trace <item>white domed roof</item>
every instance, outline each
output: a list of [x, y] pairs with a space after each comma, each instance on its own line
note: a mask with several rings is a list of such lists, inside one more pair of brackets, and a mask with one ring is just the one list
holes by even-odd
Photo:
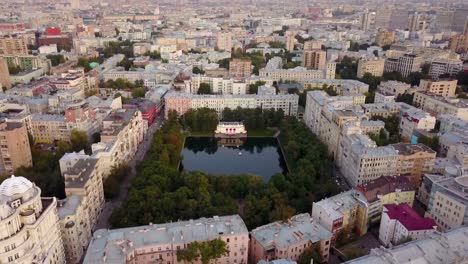
[[13, 174], [11, 177], [3, 181], [0, 185], [0, 195], [11, 196], [13, 196], [17, 194], [22, 194], [26, 192], [32, 188], [33, 187], [33, 183], [27, 179], [21, 176], [17, 177], [16, 178]]

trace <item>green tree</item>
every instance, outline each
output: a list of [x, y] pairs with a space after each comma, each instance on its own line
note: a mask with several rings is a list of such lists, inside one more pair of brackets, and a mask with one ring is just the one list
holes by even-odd
[[58, 66], [60, 64], [65, 62], [65, 57], [61, 54], [50, 54], [46, 56], [46, 57], [51, 60], [52, 67], [53, 66]]
[[212, 90], [209, 84], [207, 83], [201, 83], [199, 88], [197, 92], [199, 94], [212, 94]]
[[204, 264], [209, 264], [212, 260], [216, 260], [225, 255], [229, 254], [229, 250], [228, 250], [226, 242], [220, 239], [215, 239], [215, 240], [199, 242], [193, 242], [188, 244], [185, 249], [179, 249], [177, 252], [177, 261], [186, 261], [190, 263], [199, 260]]
[[80, 130], [74, 129], [71, 131], [70, 142], [71, 140], [72, 150], [75, 151], [79, 151], [84, 150], [88, 155], [91, 151], [91, 149], [86, 132]]
[[192, 72], [192, 73], [197, 74], [203, 74], [206, 72], [197, 67], [193, 67]]
[[250, 84], [249, 87], [249, 94], [257, 94], [258, 90], [258, 87], [265, 85], [267, 83], [264, 81], [257, 81], [253, 84]]
[[321, 263], [322, 259], [321, 258], [320, 251], [317, 247], [313, 246], [304, 251], [299, 257], [297, 261], [297, 264], [310, 264], [311, 262], [312, 259], [313, 261], [313, 263]]
[[135, 98], [144, 98], [146, 93], [145, 89], [143, 88], [135, 88], [132, 92], [132, 97]]

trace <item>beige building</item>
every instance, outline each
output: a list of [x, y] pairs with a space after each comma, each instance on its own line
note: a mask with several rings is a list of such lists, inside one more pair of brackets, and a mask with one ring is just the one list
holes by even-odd
[[379, 30], [375, 38], [375, 42], [378, 46], [382, 47], [383, 46], [387, 46], [393, 44], [395, 41], [395, 32], [390, 30]]
[[[141, 226], [109, 230], [110, 229], [101, 229], [96, 231], [86, 253], [83, 263], [88, 264], [103, 264], [107, 263], [118, 264], [141, 264], [160, 263], [183, 264], [186, 262], [177, 260], [177, 251], [184, 248], [189, 244], [193, 242], [202, 242], [220, 239], [226, 243], [229, 250], [228, 254], [215, 261], [218, 263], [227, 263], [248, 264], [249, 233], [242, 219], [239, 215], [231, 215], [229, 216], [217, 216], [186, 221], [174, 222], [163, 224], [150, 224], [146, 226]], [[198, 261], [194, 263], [202, 263]]]
[[35, 142], [44, 143], [50, 143], [54, 141], [70, 141], [71, 131], [68, 127], [65, 120], [65, 116], [61, 115], [39, 114], [33, 114], [31, 118], [31, 130], [30, 132], [33, 137]]
[[324, 42], [319, 40], [309, 40], [304, 42], [304, 50], [320, 50], [324, 44]]
[[326, 51], [320, 50], [303, 50], [302, 66], [308, 69], [319, 70], [325, 70], [326, 68]]
[[255, 228], [251, 231], [250, 250], [250, 259], [251, 263], [258, 263], [262, 260], [272, 260], [279, 259], [298, 260], [302, 253], [311, 248], [317, 249], [320, 253], [323, 262], [327, 262], [328, 260], [332, 234], [319, 224], [316, 223], [308, 213], [293, 216], [285, 221], [279, 221]]
[[295, 36], [293, 32], [287, 31], [285, 34], [285, 46], [287, 51], [291, 52], [293, 51], [295, 46], [296, 40]]
[[231, 32], [218, 32], [217, 35], [217, 40], [216, 45], [219, 50], [224, 51], [231, 51], [233, 46], [232, 39], [233, 36]]
[[430, 113], [436, 117], [443, 114], [450, 114], [463, 120], [468, 121], [468, 101], [464, 99], [453, 98], [449, 98], [441, 96], [436, 95], [425, 91], [424, 91], [414, 93], [413, 104], [423, 110]]
[[12, 85], [7, 62], [4, 57], [0, 57], [0, 88], [4, 89], [8, 89], [11, 88], [11, 84]]
[[103, 179], [104, 173], [108, 174], [110, 170], [103, 170], [103, 169], [98, 159], [92, 158], [82, 153], [66, 153], [60, 160], [60, 169], [65, 182], [65, 190], [67, 198], [59, 202], [58, 212], [60, 220], [59, 222], [61, 227], [66, 259], [68, 263], [79, 263], [90, 240], [92, 235], [92, 231], [103, 208], [104, 204], [104, 198]]
[[457, 86], [458, 81], [455, 79], [447, 79], [433, 80], [427, 79], [425, 80], [421, 80], [420, 82], [419, 89], [426, 91], [433, 94], [442, 96], [447, 97], [455, 97], [455, 94]]
[[32, 159], [30, 146], [29, 142], [27, 129], [25, 125], [21, 123], [11, 122], [1, 122], [0, 127], [0, 175], [13, 174], [15, 170], [21, 167], [32, 167]]
[[238, 59], [232, 59], [229, 64], [229, 75], [232, 77], [239, 78], [243, 78], [248, 77], [251, 75], [252, 71], [252, 65], [250, 60]]
[[359, 60], [358, 64], [357, 75], [358, 79], [363, 77], [365, 73], [370, 73], [371, 75], [379, 77], [383, 75], [384, 69], [385, 60], [381, 58], [364, 58]]
[[449, 42], [449, 49], [453, 51], [459, 53], [467, 52], [468, 50], [468, 35], [463, 35], [459, 34], [461, 35], [456, 35], [451, 38]]
[[410, 179], [413, 186], [420, 186], [422, 179], [423, 174], [427, 173], [431, 173], [436, 159], [436, 152], [427, 146], [423, 144], [398, 143], [389, 145], [398, 151], [398, 157], [396, 174], [399, 175], [406, 176]]
[[57, 202], [56, 198], [41, 198], [41, 190], [33, 183], [23, 177], [18, 177], [12, 176], [3, 181], [0, 186], [0, 263], [7, 263], [32, 264], [30, 263], [61, 264], [65, 263], [64, 250], [60, 232], [59, 222], [57, 214]]
[[401, 94], [403, 94], [411, 88], [411, 85], [403, 82], [390, 80], [391, 81], [387, 81], [381, 82], [378, 86], [378, 90], [386, 94], [389, 94], [397, 96]]
[[27, 44], [25, 39], [21, 37], [0, 37], [0, 55], [27, 55], [28, 51]]

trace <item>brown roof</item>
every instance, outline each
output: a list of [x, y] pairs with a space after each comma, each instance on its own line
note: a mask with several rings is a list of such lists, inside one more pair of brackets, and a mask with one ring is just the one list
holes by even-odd
[[408, 178], [404, 176], [384, 176], [375, 180], [356, 186], [356, 190], [363, 194], [369, 202], [373, 202], [377, 200], [379, 195], [385, 195], [393, 192], [397, 189], [400, 189], [402, 191], [414, 191], [415, 189]]

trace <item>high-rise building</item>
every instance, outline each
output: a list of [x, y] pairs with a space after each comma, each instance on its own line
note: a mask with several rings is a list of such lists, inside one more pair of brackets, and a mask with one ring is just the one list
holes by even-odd
[[414, 12], [414, 13], [409, 15], [408, 28], [408, 29], [410, 32], [414, 32], [419, 30], [419, 26], [421, 19], [421, 14], [417, 13], [419, 12]]
[[304, 51], [309, 50], [319, 50], [321, 49], [324, 42], [320, 40], [309, 40], [304, 42], [304, 47], [303, 49]]
[[361, 24], [360, 26], [362, 31], [368, 31], [370, 26], [370, 16], [368, 11], [366, 10], [361, 16]]
[[5, 89], [5, 88], [7, 89], [11, 88], [11, 79], [9, 73], [8, 65], [6, 60], [2, 57], [0, 57], [0, 88]]
[[452, 37], [449, 42], [449, 46], [450, 50], [451, 50], [458, 53], [463, 53], [468, 51], [468, 35], [465, 35], [459, 34]]
[[376, 12], [375, 21], [375, 27], [378, 28], [386, 29], [389, 28], [390, 21], [392, 13], [392, 9], [386, 8], [377, 8]]
[[466, 7], [462, 8], [460, 8], [455, 10], [454, 12], [452, 24], [452, 30], [458, 32], [462, 33], [464, 30], [465, 25], [467, 17], [468, 17], [468, 8]]
[[325, 70], [326, 68], [326, 51], [320, 50], [304, 50], [303, 55], [303, 57], [302, 66], [308, 68], [306, 69]]
[[41, 198], [41, 189], [24, 177], [18, 177], [12, 176], [4, 180], [0, 185], [0, 221], [0, 259], [0, 263], [65, 263], [64, 249], [59, 227], [58, 223], [57, 206], [57, 202], [56, 198]]
[[0, 175], [13, 174], [15, 170], [21, 167], [32, 167], [32, 159], [29, 141], [28, 137], [28, 133], [25, 125], [21, 123], [11, 122], [1, 122], [0, 127]]
[[404, 55], [397, 58], [387, 58], [385, 61], [384, 71], [387, 72], [391, 72], [395, 71], [399, 72], [403, 75], [401, 76], [407, 77], [410, 73], [415, 72], [419, 72], [421, 69], [421, 65], [423, 61], [423, 57], [413, 54], [404, 54]]
[[219, 50], [224, 51], [231, 51], [232, 47], [233, 47], [232, 40], [232, 33], [230, 32], [218, 32], [217, 35], [217, 40], [216, 45]]
[[232, 77], [241, 78], [250, 77], [252, 70], [251, 66], [252, 66], [251, 60], [245, 59], [232, 59], [229, 64], [229, 75]]
[[0, 55], [27, 55], [28, 51], [27, 44], [25, 39], [21, 37], [0, 37]]
[[389, 28], [394, 30], [399, 29], [405, 29], [408, 25], [408, 21], [409, 17], [408, 15], [408, 11], [404, 9], [393, 9], [391, 13], [389, 25]]
[[294, 32], [287, 31], [285, 34], [285, 46], [287, 51], [292, 52], [294, 49], [296, 41], [295, 36], [293, 33]]
[[379, 77], [383, 75], [384, 69], [385, 59], [381, 58], [361, 58], [358, 63], [357, 75], [358, 79], [363, 77], [365, 73], [369, 73], [374, 76], [378, 76]]
[[435, 28], [441, 31], [450, 31], [452, 27], [452, 24], [454, 16], [454, 11], [437, 11], [436, 15]]

